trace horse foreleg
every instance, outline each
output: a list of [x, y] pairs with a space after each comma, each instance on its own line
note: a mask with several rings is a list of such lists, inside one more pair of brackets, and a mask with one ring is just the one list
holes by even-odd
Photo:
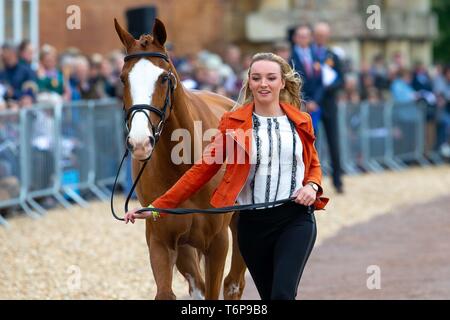
[[187, 245], [183, 245], [178, 247], [178, 252], [176, 264], [177, 268], [179, 271], [189, 283], [189, 293], [192, 298], [197, 299], [204, 299], [205, 295], [205, 284], [201, 274], [199, 263], [199, 258], [196, 249], [191, 246]]
[[230, 227], [232, 235], [232, 257], [230, 270], [224, 281], [223, 295], [225, 300], [237, 300], [241, 299], [245, 285], [245, 277], [246, 265], [240, 253], [237, 237], [237, 225], [238, 213], [234, 213], [232, 219], [230, 223]]
[[206, 293], [205, 297], [208, 301], [212, 299], [217, 300], [219, 297], [221, 285], [228, 248], [228, 231], [225, 226], [211, 242], [205, 254], [205, 271]]
[[176, 257], [176, 251], [169, 249], [167, 245], [151, 237], [149, 246], [150, 258], [151, 265], [153, 273], [157, 288], [157, 293], [154, 300], [175, 300], [176, 297], [172, 290], [173, 267], [175, 263]]

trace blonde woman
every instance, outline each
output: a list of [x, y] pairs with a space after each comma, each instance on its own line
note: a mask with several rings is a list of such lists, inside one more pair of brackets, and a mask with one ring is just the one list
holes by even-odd
[[[220, 133], [203, 155], [204, 159], [215, 156], [226, 149], [223, 142], [227, 139], [216, 139], [239, 129], [250, 134], [251, 140], [248, 144], [234, 144], [235, 150], [244, 146], [247, 155], [245, 163], [227, 163], [224, 177], [211, 198], [211, 204], [215, 207], [243, 204], [262, 203], [295, 197], [295, 200], [265, 208], [241, 211], [238, 224], [238, 238], [239, 248], [262, 299], [295, 299], [301, 275], [315, 242], [317, 232], [314, 214], [314, 209], [323, 209], [329, 199], [320, 197], [323, 191], [321, 185], [321, 170], [317, 153], [313, 143], [315, 139], [310, 116], [301, 110], [301, 101], [299, 96], [301, 80], [284, 59], [272, 53], [259, 53], [254, 55], [241, 94], [243, 102], [222, 116], [219, 127]], [[152, 203], [155, 208], [174, 208], [189, 198], [214, 176], [222, 165], [209, 161], [202, 161], [192, 166], [166, 193]], [[136, 218], [148, 218], [152, 213], [136, 214], [137, 208], [127, 212], [124, 220], [134, 222]]]

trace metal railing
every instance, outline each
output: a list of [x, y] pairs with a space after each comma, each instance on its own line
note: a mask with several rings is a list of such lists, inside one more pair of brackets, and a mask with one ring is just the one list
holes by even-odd
[[[423, 166], [431, 165], [425, 156], [425, 136], [426, 110], [424, 105], [420, 103], [394, 103], [389, 102], [375, 103], [363, 102], [358, 104], [346, 103], [339, 104], [337, 117], [338, 125], [339, 147], [341, 166], [345, 174], [357, 174], [363, 171], [378, 172], [388, 169], [393, 170], [403, 170], [408, 164], [413, 162]], [[323, 126], [320, 125], [317, 144], [319, 156], [326, 175], [331, 170], [326, 137]]]
[[[35, 218], [47, 212], [41, 200], [50, 198], [68, 209], [72, 208], [74, 203], [85, 207], [89, 205], [86, 197], [93, 195], [102, 200], [108, 200], [118, 165], [124, 152], [122, 114], [121, 104], [117, 100], [110, 99], [106, 100], [94, 100], [74, 102], [61, 105], [38, 105], [18, 111], [0, 111], [0, 186], [9, 185], [9, 189], [0, 194], [0, 209], [19, 205], [27, 215]], [[119, 183], [124, 184], [124, 174], [119, 177]], [[0, 224], [8, 223], [0, 215]], [[17, 185], [17, 191], [10, 185]]]

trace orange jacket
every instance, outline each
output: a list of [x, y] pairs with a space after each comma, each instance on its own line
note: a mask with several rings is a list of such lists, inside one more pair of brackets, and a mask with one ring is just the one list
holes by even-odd
[[[236, 132], [252, 132], [252, 122], [253, 102], [234, 111], [225, 113], [220, 120], [219, 127], [220, 133], [215, 136], [203, 153], [202, 158], [198, 161], [164, 194], [151, 203], [156, 208], [176, 208], [195, 193], [215, 175], [222, 166], [223, 162], [207, 160], [217, 158], [225, 160], [227, 154], [226, 150], [230, 144], [224, 143], [230, 136], [233, 140], [234, 155], [242, 154], [245, 150], [245, 161], [227, 161], [225, 173], [218, 187], [214, 191], [209, 203], [214, 207], [230, 206], [234, 204], [248, 177], [250, 169], [249, 157], [251, 144], [248, 138], [240, 139]], [[303, 185], [309, 182], [313, 182], [320, 186], [314, 206], [316, 210], [323, 209], [328, 202], [328, 198], [321, 197], [323, 190], [321, 186], [321, 170], [317, 152], [314, 146], [315, 138], [310, 115], [289, 104], [281, 103], [281, 107], [289, 119], [294, 122], [295, 126], [303, 145], [303, 159], [305, 170]], [[243, 140], [245, 145], [241, 145]]]

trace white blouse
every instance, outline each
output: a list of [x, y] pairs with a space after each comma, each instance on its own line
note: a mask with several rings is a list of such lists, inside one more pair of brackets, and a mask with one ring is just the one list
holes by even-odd
[[289, 198], [298, 189], [302, 186], [305, 168], [302, 156], [303, 148], [302, 143], [293, 123], [292, 124], [286, 115], [273, 117], [267, 117], [258, 115], [253, 112], [253, 124], [251, 162], [250, 172], [246, 182], [237, 199], [238, 205], [268, 202]]

